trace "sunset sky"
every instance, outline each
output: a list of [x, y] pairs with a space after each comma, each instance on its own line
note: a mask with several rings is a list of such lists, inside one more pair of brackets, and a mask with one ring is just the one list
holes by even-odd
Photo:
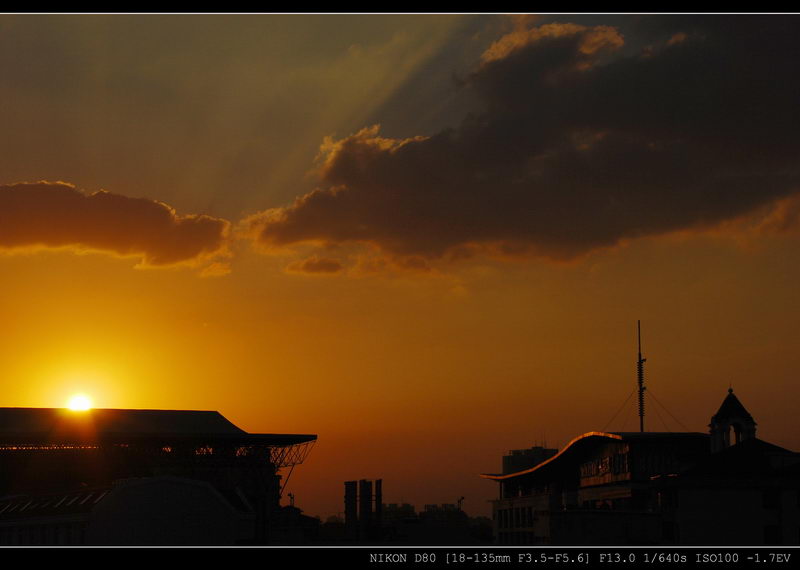
[[305, 464], [295, 469], [288, 488], [307, 514], [325, 517], [343, 511], [343, 480], [384, 478], [384, 502], [455, 503], [462, 495], [469, 514], [487, 514], [497, 486], [477, 475], [499, 471], [502, 453], [544, 442], [558, 448], [585, 431], [638, 429], [631, 404], [609, 422], [636, 385], [636, 319], [642, 320], [647, 387], [670, 413], [648, 398], [648, 430], [704, 432], [731, 385], [757, 422], [759, 438], [800, 451], [798, 419], [800, 236], [800, 21], [797, 16], [213, 15], [2, 15], [0, 21], [0, 373], [2, 406], [62, 406], [78, 391], [91, 396], [96, 407], [217, 410], [245, 430], [262, 433], [315, 433], [320, 439]]

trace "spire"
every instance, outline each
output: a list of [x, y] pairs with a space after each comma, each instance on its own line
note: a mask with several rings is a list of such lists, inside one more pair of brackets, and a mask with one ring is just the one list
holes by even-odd
[[725, 448], [747, 440], [755, 439], [756, 423], [751, 415], [742, 404], [733, 392], [733, 388], [729, 388], [728, 393], [717, 412], [711, 419], [709, 426], [711, 436], [712, 452], [720, 451]]
[[755, 424], [753, 418], [733, 392], [733, 388], [729, 388], [728, 393], [717, 412], [711, 419], [712, 423], [734, 420], [746, 420]]

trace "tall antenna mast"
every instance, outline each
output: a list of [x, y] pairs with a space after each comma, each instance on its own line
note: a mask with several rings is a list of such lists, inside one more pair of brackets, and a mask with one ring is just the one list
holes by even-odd
[[640, 432], [644, 432], [644, 393], [645, 389], [644, 384], [644, 363], [647, 360], [642, 358], [641, 341], [641, 330], [640, 321], [637, 319], [638, 349], [637, 372], [638, 394], [639, 414]]

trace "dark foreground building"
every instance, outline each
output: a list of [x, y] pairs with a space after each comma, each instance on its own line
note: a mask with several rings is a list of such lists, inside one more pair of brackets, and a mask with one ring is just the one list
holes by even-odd
[[556, 454], [520, 470], [481, 476], [499, 483], [500, 497], [493, 502], [495, 540], [497, 544], [587, 545], [800, 545], [800, 455], [756, 438], [756, 423], [731, 390], [712, 419], [709, 433], [589, 432], [575, 438]]
[[251, 434], [241, 430], [216, 411], [98, 409], [81, 412], [52, 408], [0, 408], [0, 545], [200, 545], [269, 544], [297, 543], [313, 537], [315, 519], [303, 516], [299, 509], [279, 505], [284, 481], [279, 470], [302, 463], [316, 439], [315, 435], [279, 434]]

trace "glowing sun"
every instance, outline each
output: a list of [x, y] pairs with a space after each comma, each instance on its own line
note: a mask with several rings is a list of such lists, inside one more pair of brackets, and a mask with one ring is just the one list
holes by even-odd
[[83, 394], [76, 394], [71, 397], [68, 402], [67, 406], [70, 410], [77, 411], [84, 411], [88, 410], [92, 407], [92, 403], [91, 399], [87, 396]]

